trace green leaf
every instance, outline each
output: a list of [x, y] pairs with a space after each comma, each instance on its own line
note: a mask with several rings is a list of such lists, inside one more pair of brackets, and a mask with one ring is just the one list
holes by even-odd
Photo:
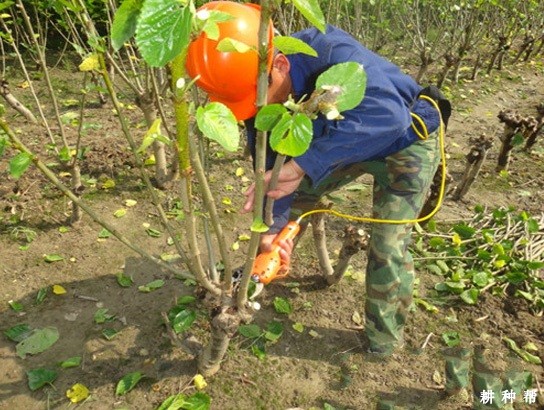
[[145, 152], [148, 147], [161, 136], [161, 119], [157, 118], [152, 124], [149, 128], [144, 137], [141, 145], [138, 149], [137, 152], [141, 154]]
[[40, 353], [48, 349], [58, 340], [59, 336], [58, 330], [54, 327], [45, 327], [47, 328], [33, 330], [30, 335], [18, 343], [16, 347], [16, 352], [18, 356], [24, 359], [28, 353], [32, 355]]
[[449, 331], [442, 334], [442, 338], [446, 344], [446, 345], [450, 347], [454, 347], [460, 344], [460, 335], [455, 331]]
[[240, 334], [247, 338], [256, 338], [261, 336], [262, 332], [259, 326], [255, 324], [249, 324], [247, 325], [243, 325], [239, 326], [238, 331]]
[[531, 261], [527, 263], [527, 268], [530, 270], [538, 270], [544, 268], [544, 262], [536, 261]]
[[59, 152], [59, 160], [62, 162], [67, 162], [71, 159], [70, 150], [67, 146], [64, 146]]
[[124, 208], [123, 208], [116, 210], [113, 214], [113, 216], [116, 218], [121, 218], [125, 216], [127, 212], [128, 211]]
[[118, 333], [115, 329], [109, 328], [105, 328], [107, 329], [103, 329], [102, 334], [106, 340], [112, 340]]
[[319, 76], [316, 82], [316, 90], [326, 86], [339, 86], [342, 91], [337, 99], [336, 105], [339, 112], [345, 111], [356, 107], [363, 99], [366, 89], [366, 74], [362, 65], [355, 62], [347, 62], [334, 65]]
[[110, 237], [111, 237], [111, 232], [106, 229], [107, 228], [102, 228], [98, 235], [98, 238], [102, 239], [106, 239]]
[[9, 306], [15, 311], [18, 312], [22, 312], [20, 311], [24, 310], [24, 306], [20, 302], [11, 300], [9, 301], [8, 302]]
[[245, 52], [255, 51], [255, 48], [241, 41], [236, 40], [232, 38], [226, 37], [219, 41], [216, 47], [218, 51], [223, 52], [228, 52], [247, 53]]
[[533, 355], [517, 346], [516, 342], [513, 340], [507, 337], [503, 337], [503, 339], [506, 343], [508, 347], [521, 357], [524, 360], [530, 363], [537, 364], [542, 364], [542, 360], [537, 356]]
[[476, 229], [472, 227], [465, 224], [458, 224], [453, 227], [453, 231], [455, 232], [464, 240], [472, 238], [476, 232]]
[[274, 302], [273, 302], [276, 312], [285, 314], [289, 314], [292, 313], [292, 307], [290, 303], [287, 299], [279, 297], [275, 297]]
[[287, 109], [281, 104], [271, 104], [265, 106], [260, 109], [256, 116], [255, 121], [255, 128], [262, 131], [268, 131], [272, 130], [277, 123], [286, 112], [287, 114]]
[[182, 3], [177, 0], [146, 0], [142, 6], [136, 29], [136, 42], [145, 61], [152, 67], [162, 67], [179, 55], [184, 48], [188, 46], [190, 38], [191, 24], [192, 14], [188, 6], [182, 8]]
[[10, 7], [14, 4], [14, 2], [10, 0], [7, 0], [0, 3], [0, 11], [3, 10], [4, 10]]
[[32, 370], [27, 371], [28, 383], [29, 388], [34, 391], [42, 387], [46, 384], [52, 384], [57, 377], [58, 373], [52, 370], [41, 368]]
[[483, 260], [481, 261], [487, 262], [491, 261], [493, 255], [489, 251], [481, 249], [480, 248], [477, 252], [477, 255], [478, 259]]
[[450, 269], [446, 262], [442, 260], [437, 260], [436, 263], [437, 265], [443, 273], [444, 274], [448, 273], [450, 270]]
[[513, 146], [519, 146], [523, 144], [524, 142], [524, 138], [522, 134], [520, 133], [516, 133], [511, 140], [512, 147]]
[[293, 322], [292, 328], [296, 331], [300, 333], [302, 333], [304, 330], [304, 326], [303, 324], [299, 322], [295, 322], [294, 324]]
[[61, 256], [57, 254], [45, 254], [44, 257], [45, 262], [51, 263], [64, 260], [65, 259]]
[[195, 311], [191, 309], [184, 309], [178, 312], [171, 321], [171, 325], [176, 334], [181, 333], [189, 329], [195, 321], [197, 316]]
[[72, 357], [59, 363], [59, 366], [63, 368], [69, 368], [76, 367], [80, 366], [82, 358], [79, 356], [74, 356], [76, 357]]
[[228, 13], [223, 12], [216, 10], [208, 10], [210, 14], [206, 13], [196, 13], [195, 20], [194, 20], [197, 26], [201, 26], [203, 21], [202, 31], [205, 32], [207, 37], [212, 40], [218, 40], [220, 35], [218, 23], [228, 21], [234, 19], [235, 17]]
[[129, 287], [131, 286], [133, 282], [132, 278], [125, 275], [124, 274], [123, 272], [119, 272], [116, 276], [117, 282], [120, 286], [125, 287]]
[[293, 0], [293, 4], [297, 9], [308, 21], [322, 32], [325, 33], [325, 19], [319, 5], [319, 0]]
[[95, 323], [100, 324], [112, 321], [115, 317], [115, 315], [112, 315], [107, 313], [109, 309], [105, 308], [101, 308], [96, 311], [94, 315], [94, 319]]
[[315, 57], [319, 56], [313, 48], [303, 41], [299, 39], [293, 37], [287, 36], [275, 36], [273, 40], [273, 44], [275, 48], [279, 50], [282, 54], [286, 55], [299, 53], [304, 54]]
[[115, 51], [117, 51], [123, 47], [124, 43], [130, 39], [135, 34], [137, 26], [137, 20], [141, 10], [143, 2], [143, 0], [124, 0], [115, 13], [111, 30], [112, 45]]
[[283, 327], [282, 323], [275, 321], [273, 321], [268, 324], [267, 329], [264, 334], [265, 338], [270, 341], [274, 342], [278, 340], [281, 336], [283, 333]]
[[283, 155], [294, 157], [302, 155], [308, 148], [312, 139], [313, 133], [313, 127], [312, 122], [305, 114], [295, 113], [292, 117], [289, 113], [285, 113], [281, 118], [273, 129], [270, 135], [270, 145], [273, 150]]
[[493, 253], [500, 256], [505, 255], [505, 251], [503, 245], [499, 243], [493, 245]]
[[158, 238], [162, 236], [162, 232], [158, 230], [151, 228], [147, 228], [146, 231], [147, 235], [148, 235], [151, 237]]
[[420, 298], [414, 298], [414, 303], [423, 307], [426, 311], [434, 313], [438, 312], [439, 309], [437, 307], [425, 300]]
[[263, 218], [258, 218], [254, 220], [250, 228], [250, 229], [252, 232], [263, 233], [268, 231], [270, 229], [269, 228], [264, 222], [262, 219]]
[[182, 408], [185, 410], [210, 410], [211, 400], [210, 396], [205, 393], [201, 392], [197, 392], [187, 398], [185, 406]]
[[173, 395], [169, 397], [161, 403], [161, 405], [156, 409], [159, 410], [178, 410], [183, 409], [186, 402], [185, 401], [186, 396], [182, 393], [178, 393], [180, 394]]
[[253, 344], [251, 347], [251, 350], [254, 356], [258, 358], [258, 359], [262, 361], [266, 358], [266, 354], [265, 350], [264, 345]]
[[32, 160], [31, 156], [25, 152], [21, 152], [11, 159], [9, 163], [9, 167], [10, 173], [13, 178], [18, 179], [26, 170], [30, 164]]
[[205, 393], [201, 392], [196, 392], [190, 396], [186, 396], [181, 393], [171, 396], [161, 403], [157, 410], [210, 410], [211, 401], [210, 396]]
[[517, 289], [515, 293], [516, 296], [521, 296], [527, 300], [533, 302], [534, 302], [535, 298], [536, 297], [532, 294], [528, 292]]
[[434, 264], [429, 264], [425, 265], [426, 269], [433, 273], [437, 275], [444, 275], [444, 271], [442, 271], [438, 265]]
[[6, 337], [15, 342], [20, 342], [25, 339], [31, 334], [33, 329], [26, 323], [22, 323], [14, 326], [8, 329], [3, 332]]
[[527, 222], [527, 228], [529, 233], [537, 233], [540, 229], [540, 227], [538, 221], [532, 218], [530, 218]]
[[36, 304], [40, 304], [44, 301], [47, 296], [49, 288], [50, 287], [42, 287], [44, 288], [40, 288], [37, 294], [36, 299]]
[[138, 290], [142, 292], [148, 293], [164, 286], [165, 282], [161, 279], [157, 279], [146, 284], [138, 287]]
[[479, 296], [479, 290], [475, 288], [471, 288], [464, 291], [460, 294], [460, 298], [466, 303], [471, 305], [476, 304], [477, 301]]
[[119, 396], [124, 395], [134, 388], [143, 376], [142, 372], [132, 372], [124, 376], [117, 384], [115, 393]]
[[518, 271], [511, 271], [506, 273], [506, 277], [509, 283], [516, 285], [520, 284], [525, 280], [527, 279], [527, 275], [525, 273]]
[[196, 301], [196, 297], [195, 297], [191, 295], [184, 295], [176, 300], [177, 305], [185, 305], [190, 304]]
[[200, 130], [206, 137], [219, 143], [225, 150], [233, 152], [238, 148], [240, 135], [236, 119], [233, 113], [224, 104], [217, 102], [213, 102], [203, 107], [198, 107], [196, 114], [197, 125]]
[[472, 278], [472, 282], [479, 287], [483, 287], [487, 285], [489, 282], [489, 278], [487, 272], [480, 271], [482, 272], [477, 272]]

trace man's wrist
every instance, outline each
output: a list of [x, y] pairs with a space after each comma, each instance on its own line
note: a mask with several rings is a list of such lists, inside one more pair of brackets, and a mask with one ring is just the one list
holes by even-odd
[[305, 171], [297, 164], [295, 160], [288, 161], [291, 165], [294, 172], [300, 177], [304, 176], [305, 175]]

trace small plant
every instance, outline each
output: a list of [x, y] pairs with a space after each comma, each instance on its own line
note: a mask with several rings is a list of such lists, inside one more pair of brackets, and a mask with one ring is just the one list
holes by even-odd
[[29, 244], [35, 240], [37, 236], [37, 232], [31, 228], [19, 226], [16, 226], [11, 229], [9, 233], [11, 238], [16, 241], [20, 242], [24, 242], [25, 244]]
[[440, 232], [432, 225], [428, 226], [433, 232], [421, 232], [415, 243], [415, 253], [421, 256], [415, 260], [423, 268], [443, 278], [435, 286], [435, 290], [442, 294], [457, 294], [465, 303], [473, 305], [483, 293], [489, 291], [496, 296], [510, 295], [523, 298], [530, 302], [533, 312], [538, 315], [542, 315], [544, 311], [544, 279], [542, 275], [544, 264], [541, 257], [544, 253], [544, 214], [539, 217], [533, 217], [524, 211], [518, 212], [511, 208], [501, 208], [490, 211], [478, 207], [472, 220], [460, 223]]

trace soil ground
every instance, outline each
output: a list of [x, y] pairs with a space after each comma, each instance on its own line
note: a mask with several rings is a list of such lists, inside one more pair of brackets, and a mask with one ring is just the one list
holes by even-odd
[[[176, 297], [195, 293], [195, 287], [147, 262], [113, 238], [98, 238], [102, 228], [85, 216], [80, 224], [68, 227], [69, 203], [34, 169], [16, 181], [8, 175], [7, 160], [13, 153], [8, 150], [0, 164], [0, 271], [3, 279], [0, 294], [0, 327], [2, 331], [22, 322], [34, 328], [57, 327], [61, 338], [47, 351], [21, 359], [16, 353], [15, 343], [2, 336], [0, 340], [0, 409], [154, 409], [171, 394], [195, 391], [191, 381], [197, 372], [196, 359], [171, 343], [160, 315], [173, 307]], [[511, 358], [501, 336], [536, 344], [540, 357], [544, 359], [544, 327], [542, 317], [532, 315], [523, 299], [484, 296], [475, 307], [451, 298], [435, 314], [416, 307], [409, 318], [406, 347], [386, 360], [371, 359], [362, 348], [360, 323], [353, 319], [363, 314], [365, 255], [359, 254], [352, 259], [351, 275], [329, 288], [320, 274], [310, 234], [302, 238], [288, 279], [270, 284], [259, 297], [262, 308], [255, 316], [255, 323], [265, 329], [272, 320], [282, 322], [284, 332], [276, 343], [267, 343], [265, 357], [261, 359], [252, 354], [249, 340], [237, 335], [233, 340], [219, 374], [208, 379], [205, 391], [212, 399], [212, 409], [323, 409], [374, 409], [379, 398], [394, 400], [401, 409], [458, 409], [470, 407], [471, 399], [464, 396], [444, 397], [444, 369], [442, 332], [458, 331], [466, 345], [484, 339], [498, 369], [515, 366], [534, 373], [536, 389], [544, 385], [543, 367]], [[145, 229], [161, 230], [160, 222], [129, 156], [111, 105], [86, 109], [85, 145], [90, 147], [83, 165], [86, 199], [92, 208], [132, 240], [154, 255], [174, 254], [164, 235], [152, 238]], [[544, 101], [544, 69], [541, 64], [524, 64], [473, 82], [467, 81], [449, 87], [455, 109], [447, 134], [448, 168], [455, 183], [463, 173], [469, 138], [484, 134], [498, 137], [503, 129], [496, 117], [500, 109], [514, 109], [525, 115], [535, 115], [535, 105]], [[500, 144], [498, 138], [478, 179], [463, 201], [455, 202], [447, 198], [436, 219], [440, 223], [469, 217], [477, 203], [492, 208], [511, 205], [534, 214], [542, 212], [544, 177], [544, 136], [530, 156], [517, 151], [507, 179], [494, 171]], [[251, 180], [251, 165], [240, 149], [236, 154], [212, 155], [210, 173], [214, 191], [223, 201], [224, 228], [231, 243], [248, 232], [249, 220], [238, 212], [243, 199], [241, 193]], [[49, 163], [55, 159], [47, 149], [48, 140], [42, 129], [30, 126], [12, 110], [10, 122], [17, 133]], [[335, 199], [348, 211], [363, 213], [368, 209], [371, 180], [361, 179], [358, 189], [340, 191]], [[60, 98], [67, 102], [62, 112], [78, 110], [68, 102], [75, 97], [80, 76], [62, 69], [53, 71]], [[32, 392], [28, 387], [26, 371], [43, 367], [57, 370], [58, 376], [54, 383]], [[115, 396], [115, 386], [121, 377], [137, 370], [146, 375], [128, 395]], [[74, 406], [64, 393], [77, 382], [90, 388], [91, 398]], [[329, 219], [329, 251], [334, 255], [345, 221]], [[419, 272], [418, 292], [423, 297], [431, 292], [438, 278], [427, 272]], [[207, 337], [207, 312], [200, 308], [198, 323], [191, 331], [200, 339]], [[276, 297], [288, 298], [294, 308], [290, 315], [276, 313], [273, 302]], [[116, 317], [112, 322], [97, 324], [93, 315], [101, 307]], [[162, 278], [166, 284], [153, 292], [141, 292], [137, 287]], [[83, 359], [78, 367], [62, 369], [57, 363], [77, 355]], [[237, 263], [243, 261], [247, 243], [239, 240], [240, 248], [231, 251]], [[135, 282], [126, 289], [117, 283], [116, 275], [121, 272]], [[544, 398], [540, 390], [540, 404], [527, 405], [518, 397], [515, 408], [540, 409]], [[176, 193], [163, 191], [160, 197], [174, 209]], [[12, 80], [13, 93], [30, 104], [23, 89], [16, 88], [17, 80]], [[140, 119], [130, 124], [139, 136], [144, 133]], [[109, 341], [102, 334], [107, 327], [119, 333]], [[61, 285], [67, 292], [58, 296], [51, 291], [53, 285]], [[64, 259], [49, 263], [43, 257], [54, 253]], [[44, 301], [37, 303], [39, 289], [49, 289]], [[125, 207], [126, 216], [115, 219], [114, 212]], [[21, 312], [10, 308], [9, 301], [21, 303]], [[126, 199], [136, 200], [136, 206], [126, 207]], [[304, 325], [301, 333], [293, 328], [295, 323]], [[116, 185], [107, 189], [109, 179]]]

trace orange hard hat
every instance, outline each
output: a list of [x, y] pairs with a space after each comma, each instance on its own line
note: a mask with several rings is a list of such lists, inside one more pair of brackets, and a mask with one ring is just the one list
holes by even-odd
[[[219, 35], [218, 40], [213, 40], [207, 37], [206, 33], [202, 32], [197, 39], [190, 43], [186, 63], [187, 73], [193, 78], [200, 76], [196, 81], [197, 85], [208, 93], [210, 100], [220, 102], [229, 107], [238, 120], [244, 120], [256, 115], [256, 100], [258, 65], [258, 34], [260, 23], [260, 6], [252, 3], [243, 4], [230, 1], [212, 1], [199, 8], [198, 12], [206, 10], [215, 10], [233, 15], [233, 19], [218, 23]], [[218, 43], [225, 38], [230, 38], [250, 46], [251, 50], [243, 53], [239, 52], [221, 52], [216, 49]], [[273, 55], [272, 39], [273, 35], [273, 26], [270, 22], [269, 32], [268, 71], [271, 67]]]

